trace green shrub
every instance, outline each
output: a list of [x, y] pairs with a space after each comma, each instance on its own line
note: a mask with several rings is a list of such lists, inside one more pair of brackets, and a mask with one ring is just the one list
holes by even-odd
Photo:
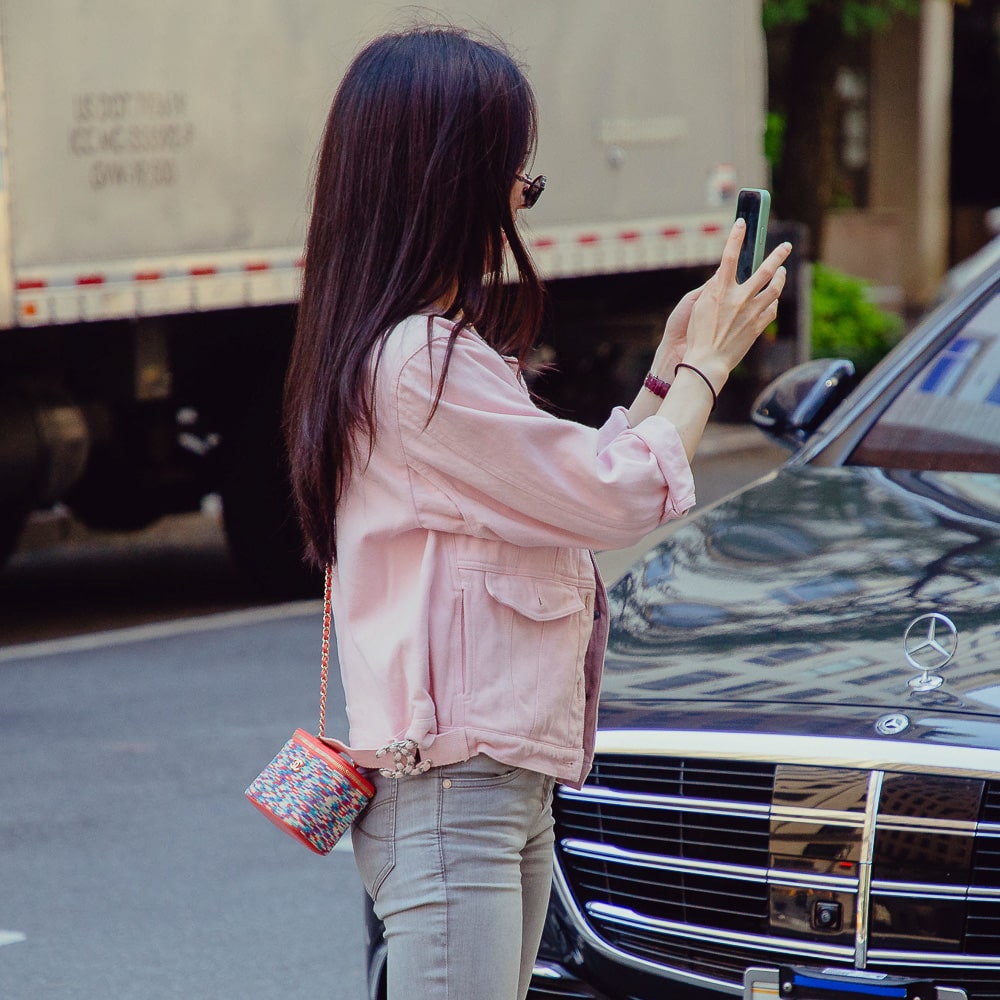
[[777, 173], [780, 169], [783, 152], [787, 119], [784, 113], [772, 110], [767, 112], [764, 140], [764, 148], [765, 156], [772, 174]]
[[816, 262], [813, 266], [811, 353], [814, 358], [846, 358], [853, 362], [860, 374], [866, 373], [895, 345], [903, 329], [902, 318], [879, 308], [866, 299], [865, 290], [870, 283]]

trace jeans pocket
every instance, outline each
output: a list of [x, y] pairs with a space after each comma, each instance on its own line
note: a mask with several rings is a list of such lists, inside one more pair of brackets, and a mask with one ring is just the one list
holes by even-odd
[[479, 754], [461, 763], [440, 768], [437, 773], [447, 788], [481, 788], [505, 785], [515, 781], [524, 769], [499, 762], [483, 754]]
[[376, 797], [355, 823], [352, 830], [352, 843], [356, 864], [363, 883], [372, 901], [377, 899], [379, 890], [395, 865], [396, 782], [390, 781], [379, 787]]

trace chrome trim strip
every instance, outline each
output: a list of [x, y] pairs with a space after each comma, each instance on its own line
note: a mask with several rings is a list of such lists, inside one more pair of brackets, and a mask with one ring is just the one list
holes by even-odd
[[953, 820], [932, 818], [888, 816], [883, 814], [879, 816], [878, 826], [880, 830], [888, 830], [904, 832], [916, 829], [924, 831], [931, 830], [969, 836], [975, 835], [977, 831], [977, 825], [976, 821]]
[[[942, 899], [950, 897], [966, 898], [970, 891], [965, 885], [951, 886], [940, 884], [899, 882], [883, 880], [872, 880], [871, 885], [872, 895], [876, 894], [895, 897], [916, 897], [932, 899]], [[1000, 899], [1000, 889], [993, 890]]]
[[993, 823], [981, 822], [976, 824], [976, 830], [977, 834], [987, 837], [1000, 837], [1000, 823]]
[[797, 764], [875, 770], [887, 770], [986, 778], [1000, 778], [1000, 750], [899, 741], [752, 733], [726, 733], [723, 741], [718, 732], [667, 730], [606, 730], [598, 731], [596, 749], [601, 754], [636, 754], [696, 757], [702, 759], [739, 759], [765, 763], [786, 764], [791, 760]]
[[559, 841], [564, 853], [572, 855], [612, 861], [632, 866], [715, 876], [722, 878], [766, 883], [768, 873], [767, 869], [751, 866], [743, 866], [678, 858], [671, 856], [630, 851], [610, 845], [570, 838]]
[[865, 814], [859, 811], [854, 812], [841, 810], [834, 810], [818, 808], [774, 806], [772, 810], [772, 819], [781, 822], [791, 822], [814, 823], [821, 821], [825, 824], [855, 828], [863, 828], [865, 821]]
[[813, 889], [823, 889], [851, 894], [857, 894], [859, 890], [859, 879], [850, 877], [825, 875], [820, 873], [806, 873], [788, 872], [775, 869], [768, 869], [768, 885]]
[[1000, 900], [1000, 888], [974, 886], [970, 886], [967, 891], [970, 898], [985, 899], [995, 899]]
[[564, 854], [624, 864], [636, 867], [710, 876], [741, 881], [794, 887], [817, 888], [853, 893], [857, 891], [857, 878], [827, 875], [822, 873], [784, 871], [779, 869], [701, 861], [671, 856], [631, 851], [611, 845], [574, 838], [560, 840], [560, 848]]
[[862, 969], [866, 967], [869, 935], [869, 919], [871, 888], [871, 874], [875, 843], [875, 831], [884, 776], [883, 771], [875, 770], [869, 776], [866, 798], [865, 822], [861, 840], [858, 870], [858, 893], [856, 901], [856, 921], [854, 962], [856, 968]]
[[938, 882], [891, 882], [885, 879], [872, 879], [872, 896], [876, 893], [883, 896], [919, 896], [925, 899], [946, 899], [955, 895], [961, 899], [973, 899], [992, 900], [1000, 904], [1000, 888], [982, 885], [943, 885]]
[[707, 941], [736, 947], [812, 957], [848, 959], [853, 956], [853, 949], [847, 946], [825, 945], [820, 942], [789, 939], [780, 939], [781, 948], [775, 948], [776, 939], [761, 935], [732, 932], [643, 916], [625, 908], [603, 903], [591, 903], [586, 906], [587, 912], [604, 921], [659, 934], [691, 940]]
[[951, 953], [923, 953], [876, 949], [872, 949], [869, 954], [869, 969], [878, 964], [894, 965], [933, 966], [943, 968], [954, 968], [958, 969], [979, 968], [986, 970], [1000, 970], [1000, 955], [990, 956], [967, 955]]
[[589, 947], [610, 959], [639, 970], [699, 988], [706, 988], [731, 994], [738, 997], [742, 995], [742, 985], [655, 963], [631, 954], [613, 946], [598, 936], [593, 930], [577, 906], [565, 878], [561, 865], [557, 861], [554, 867], [553, 889], [578, 932]]
[[619, 791], [613, 788], [585, 785], [581, 790], [560, 785], [559, 796], [564, 799], [601, 804], [610, 803], [646, 808], [665, 809], [738, 816], [759, 816], [766, 819], [770, 813], [770, 805], [694, 798], [646, 793]]

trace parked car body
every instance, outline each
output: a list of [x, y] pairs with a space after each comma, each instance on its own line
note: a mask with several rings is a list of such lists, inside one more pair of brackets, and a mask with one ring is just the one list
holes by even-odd
[[[611, 590], [612, 623], [595, 767], [583, 789], [557, 788], [555, 887], [529, 997], [598, 999], [741, 996], [751, 1000], [857, 1000], [856, 995], [905, 1000], [986, 1000], [1000, 993], [1000, 275], [994, 271], [945, 301], [856, 388], [849, 362], [811, 362], [782, 376], [758, 401], [754, 420], [796, 451], [782, 469], [687, 520], [646, 553]], [[377, 921], [371, 921], [373, 985], [384, 956]]]

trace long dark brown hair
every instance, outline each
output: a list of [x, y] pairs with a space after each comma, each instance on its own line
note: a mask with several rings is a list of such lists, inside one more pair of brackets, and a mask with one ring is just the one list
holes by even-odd
[[[310, 562], [321, 565], [336, 559], [336, 506], [350, 478], [373, 448], [376, 432], [373, 385], [385, 336], [404, 318], [446, 302], [441, 314], [458, 322], [445, 356], [449, 361], [459, 329], [472, 326], [496, 350], [525, 361], [541, 322], [544, 295], [529, 255], [516, 230], [509, 197], [516, 178], [533, 156], [536, 138], [536, 106], [530, 86], [514, 59], [494, 40], [486, 42], [458, 29], [429, 27], [381, 36], [367, 46], [352, 62], [332, 103], [319, 156], [296, 335], [286, 381], [284, 422], [292, 485]], [[517, 273], [504, 285], [505, 241]], [[440, 399], [448, 368], [446, 360], [437, 392]]]

